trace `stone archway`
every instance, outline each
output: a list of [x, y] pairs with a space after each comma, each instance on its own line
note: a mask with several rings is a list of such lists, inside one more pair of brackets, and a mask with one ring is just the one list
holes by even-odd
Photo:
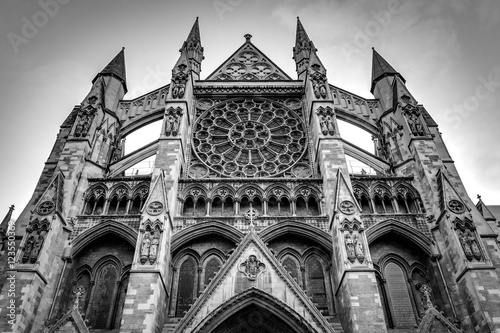
[[268, 294], [259, 289], [254, 288], [250, 288], [239, 294], [220, 306], [194, 328], [193, 333], [237, 333], [241, 332], [278, 333], [312, 333], [317, 331], [307, 321], [296, 312], [285, 304]]

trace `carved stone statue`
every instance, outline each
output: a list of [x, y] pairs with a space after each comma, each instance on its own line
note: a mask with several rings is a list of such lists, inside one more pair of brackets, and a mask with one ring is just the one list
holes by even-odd
[[354, 237], [355, 253], [356, 257], [360, 263], [363, 263], [365, 257], [364, 255], [364, 251], [361, 239], [357, 236]]
[[24, 251], [22, 259], [22, 263], [24, 263], [28, 262], [33, 248], [34, 242], [34, 238], [31, 234], [28, 238], [24, 248]]
[[345, 243], [347, 255], [349, 261], [354, 262], [356, 258], [354, 244], [350, 234], [346, 234], [345, 239]]
[[152, 264], [156, 261], [157, 257], [157, 252], [159, 244], [159, 240], [157, 235], [154, 235], [151, 242], [149, 254], [149, 260], [150, 264]]
[[466, 257], [470, 262], [473, 258], [473, 254], [470, 246], [468, 242], [467, 236], [461, 231], [459, 231], [459, 239], [464, 251]]
[[467, 233], [467, 240], [470, 245], [471, 250], [474, 257], [478, 261], [482, 259], [482, 255], [480, 250], [476, 239], [472, 231], [468, 230]]
[[257, 276], [261, 273], [265, 271], [265, 267], [264, 263], [260, 262], [255, 255], [250, 255], [246, 261], [240, 264], [238, 268], [238, 270], [246, 275], [249, 280], [256, 280]]
[[46, 231], [44, 230], [39, 230], [37, 233], [38, 235], [34, 244], [33, 249], [30, 256], [30, 261], [31, 263], [35, 263], [41, 250], [44, 240], [45, 234], [46, 236]]
[[320, 125], [321, 129], [323, 135], [328, 135], [328, 123], [325, 116], [322, 116], [320, 121]]
[[143, 239], [142, 242], [141, 246], [140, 259], [141, 264], [145, 264], [148, 258], [150, 250], [151, 242], [151, 241], [148, 234], [146, 234]]

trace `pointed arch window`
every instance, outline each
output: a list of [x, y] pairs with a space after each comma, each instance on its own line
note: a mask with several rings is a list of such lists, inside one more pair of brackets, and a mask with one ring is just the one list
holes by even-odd
[[193, 216], [194, 214], [194, 202], [192, 197], [188, 197], [185, 201], [183, 207], [183, 215], [188, 216]]
[[223, 212], [223, 204], [222, 200], [218, 197], [217, 197], [213, 199], [211, 207], [211, 215], [216, 216], [222, 216]]
[[302, 280], [300, 277], [300, 273], [297, 261], [289, 255], [288, 254], [283, 261], [283, 265], [292, 278], [302, 287]]
[[215, 256], [213, 256], [206, 260], [204, 267], [204, 277], [203, 282], [204, 280], [204, 286], [207, 286], [215, 276], [216, 274], [219, 270], [222, 264], [220, 260], [220, 259]]
[[223, 211], [222, 215], [225, 216], [233, 216], [234, 214], [234, 206], [233, 199], [231, 198], [226, 198], [223, 203]]
[[416, 326], [416, 319], [411, 300], [407, 283], [408, 279], [402, 267], [398, 264], [394, 262], [389, 262], [384, 269], [384, 273], [387, 284], [388, 297], [391, 304], [391, 316], [393, 320], [393, 324], [395, 328], [410, 328]]
[[188, 257], [188, 258], [184, 260], [179, 269], [177, 295], [175, 317], [183, 317], [184, 315], [189, 309], [194, 300], [195, 294], [196, 268], [195, 263], [193, 259]]
[[307, 273], [307, 289], [314, 303], [316, 303], [319, 310], [323, 313], [328, 313], [328, 303], [326, 291], [325, 280], [325, 275], [323, 270], [323, 266], [319, 260], [315, 257], [308, 260], [306, 267]]
[[113, 262], [107, 262], [101, 266], [97, 272], [93, 289], [93, 295], [89, 307], [89, 316], [90, 326], [96, 329], [111, 329], [112, 312], [114, 308], [115, 294], [118, 278], [118, 270], [116, 266]]
[[296, 215], [299, 216], [307, 216], [307, 207], [306, 202], [303, 197], [298, 197], [296, 201]]

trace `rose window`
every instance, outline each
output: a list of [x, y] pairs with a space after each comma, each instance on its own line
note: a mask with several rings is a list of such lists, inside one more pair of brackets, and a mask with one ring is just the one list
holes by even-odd
[[226, 101], [216, 105], [206, 111], [198, 118], [193, 139], [193, 146], [195, 154], [204, 165], [219, 175], [238, 177], [263, 177], [279, 175], [291, 169], [305, 155], [307, 144], [307, 139], [303, 122], [293, 111], [282, 104], [267, 99], [235, 99]]

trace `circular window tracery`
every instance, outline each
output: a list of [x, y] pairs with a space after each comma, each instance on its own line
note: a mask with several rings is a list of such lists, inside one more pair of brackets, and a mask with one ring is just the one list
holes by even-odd
[[279, 175], [289, 170], [302, 159], [307, 147], [307, 137], [304, 133], [305, 126], [302, 121], [292, 110], [281, 104], [270, 100], [256, 98], [252, 99], [241, 99], [229, 100], [218, 104], [204, 112], [197, 121], [192, 142], [195, 153], [201, 162], [213, 171], [222, 175], [236, 177], [265, 177]]

